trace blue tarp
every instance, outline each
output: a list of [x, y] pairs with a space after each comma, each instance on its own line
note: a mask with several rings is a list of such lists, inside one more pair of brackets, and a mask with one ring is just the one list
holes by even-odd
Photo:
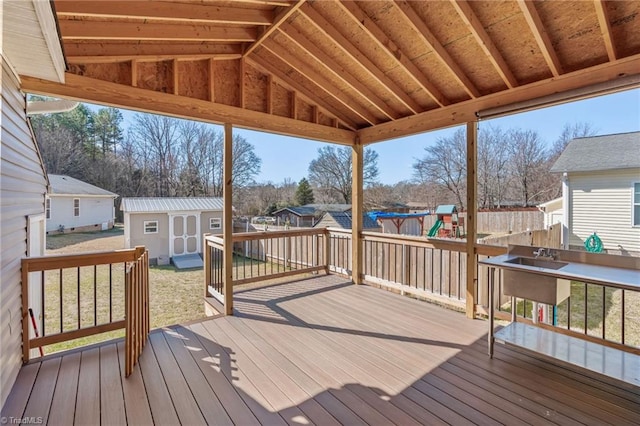
[[429, 215], [429, 212], [417, 213], [406, 213], [384, 212], [379, 212], [373, 211], [375, 212], [368, 212], [367, 214], [371, 219], [376, 220], [380, 218], [382, 219], [389, 218], [396, 218], [400, 219], [413, 218], [423, 217]]

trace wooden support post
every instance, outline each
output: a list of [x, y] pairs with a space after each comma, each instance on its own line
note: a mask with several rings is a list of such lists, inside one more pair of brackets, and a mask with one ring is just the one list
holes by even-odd
[[233, 315], [233, 309], [233, 238], [232, 234], [233, 230], [232, 219], [232, 143], [233, 139], [232, 130], [232, 125], [225, 122], [224, 129], [223, 180], [224, 178], [223, 199], [224, 203], [223, 214], [223, 245], [224, 249], [223, 253], [224, 297], [224, 310], [226, 315]]
[[474, 318], [475, 312], [475, 284], [477, 280], [477, 257], [476, 253], [477, 227], [477, 163], [477, 122], [467, 122], [467, 199], [466, 212], [466, 264], [467, 268], [466, 289], [466, 314], [468, 318]]
[[358, 138], [352, 148], [352, 247], [352, 280], [354, 284], [361, 284], [362, 280], [362, 243], [361, 236], [363, 223], [363, 147]]

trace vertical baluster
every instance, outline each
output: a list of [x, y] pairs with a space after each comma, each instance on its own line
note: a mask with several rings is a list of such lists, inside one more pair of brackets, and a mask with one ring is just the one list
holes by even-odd
[[81, 303], [80, 290], [81, 292], [80, 285], [80, 280], [81, 276], [80, 267], [77, 267], [77, 328], [80, 329], [81, 327]]
[[625, 308], [625, 291], [626, 290], [622, 289], [621, 300], [621, 342], [624, 346], [625, 342], [625, 313], [626, 315]]
[[45, 312], [46, 312], [45, 307], [45, 271], [43, 271], [45, 270], [41, 271], [41, 313], [42, 323], [41, 332], [41, 336], [45, 336], [45, 322], [46, 317]]
[[588, 285], [585, 281], [584, 286], [585, 286], [584, 297], [584, 332], [585, 336], [587, 334], [588, 324]]
[[63, 317], [64, 319], [63, 312], [63, 271], [61, 268], [59, 271], [59, 292], [60, 296], [59, 300], [60, 308], [60, 330], [61, 334], [64, 330], [63, 323]]
[[93, 278], [94, 290], [93, 294], [94, 298], [94, 326], [97, 325], [97, 265], [94, 265], [94, 271]]
[[602, 339], [605, 339], [605, 334], [606, 326], [605, 328], [606, 318], [606, 287], [602, 285]]
[[571, 296], [570, 296], [566, 299], [567, 303], [567, 329], [570, 330], [571, 328]]
[[113, 322], [112, 317], [112, 307], [113, 303], [112, 292], [112, 268], [113, 264], [109, 264], [109, 323]]

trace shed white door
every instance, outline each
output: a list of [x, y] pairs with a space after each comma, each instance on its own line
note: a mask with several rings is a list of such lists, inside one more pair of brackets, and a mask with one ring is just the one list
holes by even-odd
[[173, 257], [188, 254], [198, 253], [199, 249], [200, 219], [199, 214], [179, 214], [170, 216], [169, 224], [170, 232], [170, 255]]

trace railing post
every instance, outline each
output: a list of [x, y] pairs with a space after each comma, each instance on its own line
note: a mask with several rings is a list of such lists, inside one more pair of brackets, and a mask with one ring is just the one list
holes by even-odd
[[204, 295], [205, 299], [209, 295], [208, 288], [211, 282], [211, 276], [212, 272], [211, 267], [211, 253], [207, 239], [208, 236], [212, 234], [206, 232], [203, 236], [203, 251], [204, 273]]
[[[28, 259], [22, 259], [21, 264], [22, 298], [22, 319], [23, 363], [27, 363], [30, 358], [30, 347], [29, 324], [28, 302], [29, 300], [29, 282]], [[44, 299], [44, 294], [42, 296]]]
[[330, 273], [330, 269], [331, 245], [331, 236], [329, 231], [325, 229], [325, 233], [323, 235], [324, 247], [324, 261], [326, 269], [326, 273], [328, 274]]
[[477, 134], [478, 136], [477, 122], [467, 122], [467, 185], [466, 250], [466, 270], [467, 274], [466, 281], [466, 316], [473, 319], [475, 315], [475, 288], [477, 269], [477, 252], [476, 248], [477, 232], [476, 226], [477, 224]]
[[352, 280], [354, 284], [362, 284], [362, 241], [361, 237], [363, 224], [363, 155], [364, 151], [363, 146], [357, 137], [352, 148], [352, 241]]
[[231, 123], [225, 123], [224, 128], [223, 172], [224, 187], [223, 188], [223, 199], [224, 203], [223, 214], [223, 262], [224, 304], [224, 310], [226, 315], [233, 315], [233, 241], [232, 208], [232, 146], [233, 142], [232, 127]]

